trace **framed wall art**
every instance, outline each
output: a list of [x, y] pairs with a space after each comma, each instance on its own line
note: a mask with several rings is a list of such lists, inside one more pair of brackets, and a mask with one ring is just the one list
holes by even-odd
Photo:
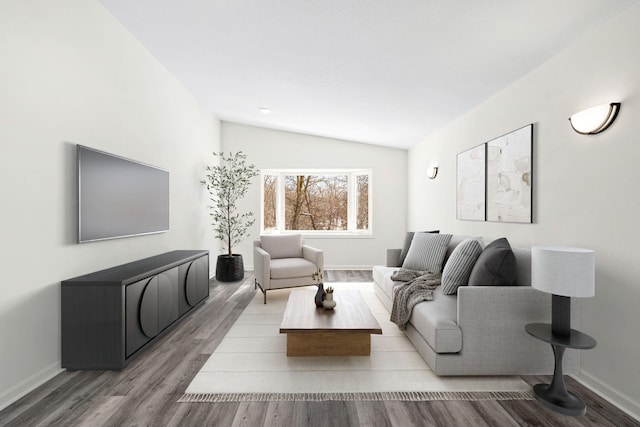
[[533, 123], [485, 143], [486, 144], [486, 221], [525, 223], [532, 223], [532, 156]]
[[485, 143], [457, 154], [457, 178], [456, 207], [456, 218], [460, 220], [468, 220], [485, 221], [485, 173], [486, 151]]

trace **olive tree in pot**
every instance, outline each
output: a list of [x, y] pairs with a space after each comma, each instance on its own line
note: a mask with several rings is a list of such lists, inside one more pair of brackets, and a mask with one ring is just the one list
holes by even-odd
[[248, 229], [255, 223], [252, 212], [240, 213], [237, 204], [238, 200], [245, 196], [251, 183], [251, 179], [258, 175], [255, 165], [246, 163], [246, 155], [242, 151], [235, 153], [231, 153], [227, 156], [223, 153], [213, 153], [214, 157], [220, 159], [219, 165], [207, 166], [205, 178], [202, 182], [210, 194], [210, 199], [212, 203], [209, 207], [216, 238], [222, 240], [227, 253], [218, 256], [216, 267], [216, 280], [224, 282], [236, 281], [244, 279], [244, 268], [242, 255], [233, 253], [233, 246], [249, 235]]

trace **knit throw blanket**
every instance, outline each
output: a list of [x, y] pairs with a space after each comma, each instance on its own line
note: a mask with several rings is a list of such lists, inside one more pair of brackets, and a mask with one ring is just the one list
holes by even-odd
[[415, 305], [423, 301], [429, 301], [433, 300], [433, 292], [437, 286], [441, 284], [441, 273], [434, 273], [427, 271], [415, 271], [404, 269], [400, 269], [392, 274], [391, 280], [402, 283], [396, 284], [393, 289], [394, 296], [391, 316], [390, 320], [398, 326], [401, 330], [405, 330], [413, 309]]

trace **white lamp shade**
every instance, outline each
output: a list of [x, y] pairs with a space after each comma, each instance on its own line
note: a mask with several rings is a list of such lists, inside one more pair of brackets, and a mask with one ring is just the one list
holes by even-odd
[[570, 297], [593, 297], [595, 293], [595, 254], [593, 250], [568, 247], [534, 246], [531, 253], [531, 279], [533, 288], [552, 294]]

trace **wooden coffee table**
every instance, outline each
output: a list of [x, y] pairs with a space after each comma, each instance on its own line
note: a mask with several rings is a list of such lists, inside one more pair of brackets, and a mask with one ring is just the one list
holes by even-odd
[[314, 301], [315, 291], [305, 290], [294, 290], [290, 293], [279, 332], [287, 334], [287, 356], [369, 356], [371, 349], [371, 334], [382, 334], [381, 328], [358, 291], [350, 290], [336, 290], [333, 295], [337, 306], [332, 310], [326, 310], [322, 308], [316, 308]]

